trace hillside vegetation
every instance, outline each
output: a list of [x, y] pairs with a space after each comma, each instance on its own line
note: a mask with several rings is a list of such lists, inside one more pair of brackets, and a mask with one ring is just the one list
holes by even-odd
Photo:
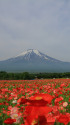
[[44, 79], [48, 78], [49, 79], [54, 78], [52, 79], [59, 78], [70, 78], [70, 72], [66, 73], [31, 73], [27, 72], [19, 73], [9, 73], [4, 71], [0, 71], [0, 80], [21, 80], [19, 79], [23, 80], [27, 80], [38, 79]]

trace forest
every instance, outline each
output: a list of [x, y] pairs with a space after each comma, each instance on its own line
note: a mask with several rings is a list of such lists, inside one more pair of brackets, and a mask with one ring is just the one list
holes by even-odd
[[0, 80], [28, 80], [41, 79], [49, 79], [62, 78], [70, 78], [70, 72], [60, 73], [31, 73], [27, 72], [17, 73], [9, 73], [4, 71], [0, 71]]

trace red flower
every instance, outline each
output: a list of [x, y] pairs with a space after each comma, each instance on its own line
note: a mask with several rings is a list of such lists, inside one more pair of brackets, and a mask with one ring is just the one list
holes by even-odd
[[69, 117], [67, 115], [61, 114], [57, 120], [58, 122], [63, 123], [65, 124], [63, 125], [67, 125], [69, 121]]
[[30, 97], [30, 100], [39, 100], [37, 101], [43, 100], [47, 102], [47, 103], [51, 103], [51, 102], [53, 98], [50, 94], [45, 94], [41, 93], [43, 94], [35, 94], [34, 96]]
[[50, 104], [53, 98], [51, 95], [47, 94], [37, 94], [34, 96], [30, 97], [30, 99], [28, 99], [20, 98], [17, 102], [21, 104], [24, 104], [28, 102], [31, 106], [46, 106], [49, 102]]
[[18, 99], [17, 103], [24, 104], [28, 102], [30, 100], [26, 99], [25, 99], [22, 97]]
[[70, 99], [69, 97], [69, 101], [70, 103]]
[[56, 104], [63, 100], [63, 97], [60, 97], [55, 99], [55, 104]]
[[17, 121], [15, 120], [17, 119], [13, 119], [9, 118], [5, 120], [4, 123], [8, 124], [12, 124]]
[[44, 122], [44, 125], [46, 125], [47, 121], [47, 119], [46, 115], [53, 110], [52, 109], [51, 107], [43, 106], [45, 107], [41, 106], [43, 107], [39, 106], [41, 107], [33, 106], [26, 106], [25, 108], [25, 112], [24, 112], [26, 116], [25, 125], [37, 125], [39, 123], [41, 125], [43, 125]]

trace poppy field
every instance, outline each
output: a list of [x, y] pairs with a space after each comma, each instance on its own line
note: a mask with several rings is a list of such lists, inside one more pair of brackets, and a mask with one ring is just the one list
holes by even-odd
[[70, 79], [36, 79], [34, 80], [0, 80], [0, 125], [70, 125]]

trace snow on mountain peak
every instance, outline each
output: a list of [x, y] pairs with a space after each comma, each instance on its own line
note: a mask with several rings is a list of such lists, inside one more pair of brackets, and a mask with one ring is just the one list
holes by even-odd
[[15, 57], [24, 56], [28, 54], [31, 54], [32, 52], [39, 56], [41, 56], [40, 52], [38, 50], [34, 49], [28, 49], [27, 51], [23, 52]]
[[49, 60], [49, 58], [47, 57], [48, 56], [42, 53], [36, 49], [28, 49], [28, 50], [21, 53], [15, 57], [13, 58], [17, 58], [20, 57], [21, 59], [25, 58], [23, 59], [28, 60], [35, 58], [37, 58], [37, 60], [39, 56], [39, 59]]
[[41, 56], [40, 52], [37, 50], [33, 50], [33, 52], [39, 56]]
[[60, 62], [60, 61], [51, 57], [47, 56], [47, 55], [42, 53], [39, 51], [35, 49], [27, 49], [29, 50], [25, 51], [14, 57], [9, 59], [11, 61], [15, 60], [14, 61], [22, 62], [23, 60], [23, 62], [27, 61], [36, 62], [36, 61], [45, 62], [49, 61], [52, 62]]

